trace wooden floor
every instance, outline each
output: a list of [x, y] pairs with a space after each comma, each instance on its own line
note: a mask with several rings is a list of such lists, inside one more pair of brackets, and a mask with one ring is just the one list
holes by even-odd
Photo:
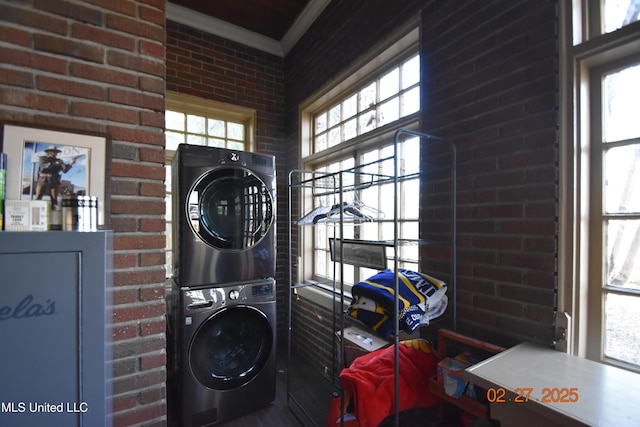
[[302, 401], [305, 411], [300, 411], [294, 400], [289, 399], [287, 388], [287, 373], [284, 363], [279, 363], [277, 375], [276, 400], [271, 405], [242, 417], [218, 424], [221, 427], [290, 427], [325, 426], [327, 410], [331, 397], [331, 391], [323, 387], [318, 387], [318, 381], [323, 379], [307, 377], [295, 378], [291, 377], [291, 395]]
[[[287, 393], [287, 374], [284, 366], [278, 368], [276, 402], [264, 408], [237, 419], [218, 424], [217, 426], [226, 427], [325, 427], [329, 406], [331, 402], [331, 392], [333, 385], [325, 378], [319, 375], [308, 374], [307, 376], [291, 375], [289, 379], [290, 383], [289, 393]], [[398, 415], [398, 427], [458, 427], [457, 423], [443, 422], [437, 408], [409, 410]], [[379, 427], [395, 427], [396, 417], [392, 415], [383, 421]]]
[[294, 415], [289, 409], [287, 403], [286, 380], [286, 372], [279, 368], [275, 402], [264, 408], [237, 419], [218, 424], [221, 427], [291, 427], [304, 426]]

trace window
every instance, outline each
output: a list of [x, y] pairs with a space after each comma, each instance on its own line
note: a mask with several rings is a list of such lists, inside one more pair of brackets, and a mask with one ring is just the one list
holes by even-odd
[[[400, 127], [417, 127], [420, 108], [420, 58], [418, 54], [418, 29], [403, 36], [370, 62], [350, 72], [348, 77], [340, 81], [303, 108], [303, 128], [308, 132], [303, 140], [303, 169], [331, 173], [357, 168], [358, 174], [343, 173], [344, 185], [354, 184], [356, 180], [367, 179], [361, 172], [393, 176], [393, 133]], [[393, 182], [376, 184], [342, 194], [346, 203], [359, 202], [376, 221], [344, 225], [342, 238], [349, 239], [394, 242], [394, 193]], [[374, 274], [376, 270], [345, 264], [343, 273], [335, 269], [331, 257], [330, 239], [334, 236], [336, 225], [318, 224], [313, 227], [302, 227], [302, 277], [306, 280], [324, 282], [342, 274], [347, 287]], [[399, 175], [406, 177], [399, 182], [400, 189], [398, 230], [400, 239], [417, 239], [419, 216], [419, 140], [412, 138], [399, 144]], [[331, 206], [338, 203], [337, 195], [311, 192], [303, 197], [302, 212], [309, 212], [320, 206]], [[399, 267], [418, 269], [418, 249], [416, 244], [400, 248]], [[301, 288], [299, 292], [319, 303], [325, 303], [318, 288]], [[387, 258], [393, 259], [393, 247], [387, 247]]]
[[[565, 100], [574, 99], [574, 114], [567, 113], [563, 120], [567, 128], [562, 166], [566, 168], [562, 185], [567, 200], [561, 201], [561, 214], [566, 231], [560, 235], [566, 244], [561, 243], [561, 259], [567, 260], [561, 275], [560, 299], [562, 308], [572, 314], [572, 352], [581, 356], [640, 371], [640, 337], [635, 330], [640, 322], [640, 199], [640, 123], [637, 119], [637, 112], [640, 107], [640, 0], [585, 0], [574, 4], [572, 19], [563, 19], [565, 39], [573, 41], [563, 62], [569, 91], [565, 92]], [[597, 18], [583, 24], [583, 15]]]
[[603, 353], [605, 357], [640, 366], [640, 339], [636, 338], [636, 327], [640, 321], [640, 245], [640, 125], [634, 116], [640, 105], [640, 57], [637, 63], [599, 73], [594, 71], [592, 92], [602, 100], [593, 109], [602, 125], [599, 139], [592, 149], [592, 162], [603, 167], [595, 169], [594, 177], [602, 183], [601, 196], [592, 198], [593, 227], [602, 230], [602, 243], [598, 245], [598, 253], [602, 253], [601, 291], [596, 299], [604, 300], [603, 317]]
[[316, 153], [337, 145], [419, 111], [420, 105], [420, 96], [419, 89], [420, 76], [419, 55], [414, 55], [409, 59], [388, 71], [384, 75], [365, 85], [337, 102], [329, 108], [314, 114], [313, 152]]
[[[388, 145], [356, 151], [353, 155], [314, 169], [322, 173], [347, 171], [357, 165], [357, 174], [343, 173], [343, 185], [351, 188], [358, 178], [364, 188], [344, 195], [343, 201], [351, 203], [357, 200], [363, 205], [362, 214], [374, 220], [371, 221], [344, 226], [343, 238], [384, 242], [394, 242], [394, 193], [393, 182], [376, 183], [370, 186], [366, 182], [372, 176], [393, 176], [393, 145]], [[401, 216], [398, 220], [399, 239], [418, 239], [419, 203], [419, 143], [415, 137], [399, 144], [399, 158], [407, 160], [399, 165], [399, 175], [405, 177], [398, 183], [400, 196], [399, 205]], [[334, 277], [329, 240], [333, 235], [335, 224], [319, 224], [308, 231], [313, 233], [313, 279], [323, 281]], [[418, 245], [401, 246], [398, 257], [401, 268], [418, 270]], [[358, 268], [345, 264], [343, 275], [346, 284], [350, 285], [374, 275], [378, 270]], [[313, 197], [313, 209], [323, 206], [332, 206], [338, 203], [335, 194], [321, 193]], [[387, 257], [390, 261], [394, 255], [391, 247], [387, 249]]]
[[636, 0], [602, 0], [601, 2], [602, 18], [600, 24], [602, 27], [602, 33], [608, 33], [613, 32], [633, 22], [640, 20], [640, 3]]
[[178, 145], [182, 143], [215, 147], [246, 151], [252, 151], [255, 137], [255, 111], [243, 108], [191, 96], [168, 92], [167, 95], [165, 117], [166, 155], [166, 176], [165, 180], [166, 192], [166, 270], [169, 274], [172, 270], [172, 199], [171, 176], [171, 164]]

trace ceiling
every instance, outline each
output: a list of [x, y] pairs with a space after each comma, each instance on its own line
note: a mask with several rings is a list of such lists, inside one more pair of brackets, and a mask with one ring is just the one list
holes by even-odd
[[167, 19], [269, 52], [283, 57], [295, 44], [331, 0], [171, 0], [167, 4]]
[[275, 40], [281, 40], [309, 2], [309, 0], [219, 0], [213, 1], [191, 0], [170, 0], [175, 4], [232, 24]]

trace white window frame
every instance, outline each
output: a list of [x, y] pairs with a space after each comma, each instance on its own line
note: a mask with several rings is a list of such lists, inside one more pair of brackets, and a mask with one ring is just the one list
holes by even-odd
[[[245, 143], [243, 151], [254, 151], [256, 144], [256, 125], [257, 115], [256, 110], [189, 95], [167, 91], [166, 96], [166, 110], [195, 115], [229, 122], [242, 123], [245, 128]], [[171, 258], [173, 252], [171, 227], [173, 218], [171, 218], [172, 206], [171, 174], [167, 173], [165, 182], [166, 192], [166, 237], [167, 235], [165, 253], [167, 275], [171, 276], [173, 268]], [[165, 165], [170, 166], [175, 154], [175, 150], [165, 149]], [[171, 167], [166, 167], [168, 172]]]
[[600, 26], [600, 0], [559, 0], [560, 48], [560, 179], [559, 210], [558, 315], [556, 322], [558, 338], [564, 333], [567, 341], [567, 351], [574, 355], [640, 372], [639, 367], [604, 357], [603, 278], [602, 211], [597, 212], [593, 197], [601, 197], [601, 185], [592, 178], [601, 175], [601, 161], [594, 160], [592, 146], [602, 140], [600, 120], [593, 120], [595, 113], [600, 117], [600, 101], [598, 85], [592, 85], [592, 81], [605, 70], [631, 58], [640, 58], [640, 22], [635, 22], [615, 31], [604, 34]]
[[[400, 127], [419, 130], [420, 111], [414, 113], [337, 145], [317, 153], [313, 153], [313, 123], [314, 113], [322, 110], [342, 99], [361, 86], [382, 76], [391, 68], [400, 64], [415, 54], [419, 54], [419, 37], [420, 33], [417, 21], [411, 21], [393, 36], [388, 38], [384, 45], [378, 47], [335, 79], [333, 84], [326, 85], [329, 88], [317, 94], [311, 99], [301, 105], [300, 112], [301, 155], [300, 164], [304, 170], [315, 170], [318, 165], [341, 159], [357, 151], [378, 148], [393, 142], [393, 134]], [[302, 281], [314, 281], [313, 273], [313, 239], [311, 227], [299, 227], [299, 249], [305, 256], [299, 256], [297, 276]], [[296, 289], [299, 295], [327, 308], [332, 308], [334, 297], [328, 287], [308, 286]], [[350, 285], [345, 285], [345, 304], [350, 301]], [[304, 212], [309, 205], [307, 199], [307, 206], [303, 205], [300, 211]]]

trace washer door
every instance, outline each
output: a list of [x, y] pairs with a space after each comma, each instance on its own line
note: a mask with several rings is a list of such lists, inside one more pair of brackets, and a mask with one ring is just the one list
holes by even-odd
[[207, 387], [216, 390], [227, 390], [237, 388], [250, 381], [262, 370], [271, 353], [273, 341], [273, 332], [265, 315], [255, 308], [243, 306], [234, 306], [218, 311], [206, 320], [195, 334], [189, 349], [189, 360], [191, 371], [198, 381]]
[[250, 171], [242, 168], [226, 168], [211, 171], [203, 175], [194, 185], [190, 192], [187, 200], [186, 215], [192, 228], [204, 242], [217, 249], [238, 250], [249, 249], [258, 243], [268, 232], [274, 221], [272, 196], [266, 184]]

